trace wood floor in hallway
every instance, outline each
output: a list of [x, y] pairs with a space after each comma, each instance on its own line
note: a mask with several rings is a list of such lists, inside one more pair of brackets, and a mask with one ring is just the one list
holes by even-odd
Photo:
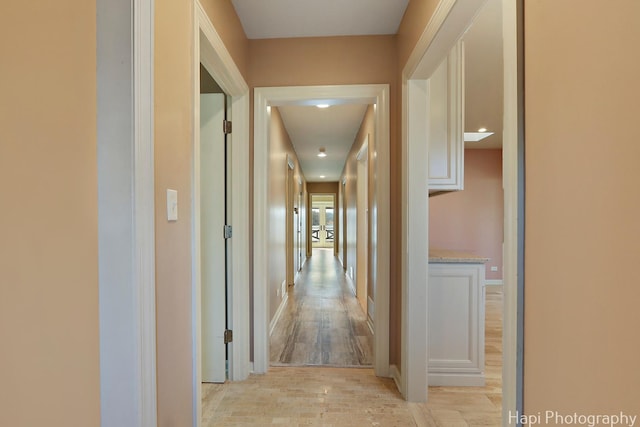
[[501, 426], [502, 396], [502, 337], [503, 295], [500, 288], [494, 287], [486, 296], [485, 361], [486, 386], [482, 387], [429, 387], [429, 402], [425, 404], [409, 403], [403, 400], [392, 379], [376, 377], [371, 368], [296, 367], [271, 367], [266, 375], [252, 375], [245, 381], [202, 385], [202, 427], [235, 426], [269, 426], [273, 425], [300, 426], [358, 426], [403, 427], [407, 426], [450, 427]]
[[352, 367], [371, 366], [373, 361], [372, 349], [373, 337], [367, 322], [367, 317], [358, 303], [346, 278], [339, 260], [334, 256], [332, 249], [314, 248], [312, 256], [308, 259], [299, 275], [296, 285], [289, 289], [287, 302], [270, 338], [270, 358], [272, 366], [295, 366], [314, 365]]

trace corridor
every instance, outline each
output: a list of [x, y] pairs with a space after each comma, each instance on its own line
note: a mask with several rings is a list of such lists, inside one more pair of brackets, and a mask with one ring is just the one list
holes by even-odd
[[271, 366], [288, 366], [320, 365], [350, 367], [371, 366], [373, 361], [372, 348], [373, 337], [366, 318], [353, 293], [343, 272], [340, 262], [333, 254], [333, 249], [313, 248], [313, 255], [306, 262], [299, 276], [295, 286], [289, 289], [288, 301], [271, 337], [270, 358]]

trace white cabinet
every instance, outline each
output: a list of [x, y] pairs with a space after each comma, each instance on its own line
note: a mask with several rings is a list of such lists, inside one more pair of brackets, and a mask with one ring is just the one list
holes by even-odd
[[429, 263], [428, 297], [428, 370], [430, 386], [483, 386], [485, 381], [484, 374], [484, 264], [442, 263]]
[[428, 91], [429, 95], [428, 108], [429, 168], [429, 192], [462, 190], [464, 181], [464, 51], [463, 42], [459, 41], [450, 52], [448, 56], [428, 80]]

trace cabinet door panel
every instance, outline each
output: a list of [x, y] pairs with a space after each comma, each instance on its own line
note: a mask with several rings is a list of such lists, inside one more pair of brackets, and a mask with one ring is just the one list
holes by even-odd
[[429, 159], [429, 191], [436, 191], [463, 190], [464, 154], [464, 47], [460, 40], [450, 52], [448, 56], [429, 79], [429, 111], [428, 115]]

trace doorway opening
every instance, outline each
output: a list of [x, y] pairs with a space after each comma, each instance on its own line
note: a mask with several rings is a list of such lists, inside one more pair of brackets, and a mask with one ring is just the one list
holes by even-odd
[[[429, 231], [425, 219], [429, 217], [429, 199], [422, 196], [424, 188], [419, 183], [428, 182], [428, 174], [421, 167], [420, 159], [428, 155], [428, 145], [423, 144], [428, 130], [424, 122], [429, 93], [428, 79], [452, 47], [473, 22], [482, 4], [466, 1], [459, 1], [450, 5], [446, 13], [434, 18], [417, 44], [403, 72], [403, 86], [406, 94], [403, 109], [403, 163], [407, 169], [403, 175], [403, 194], [409, 205], [404, 207], [407, 223], [402, 227], [408, 253], [403, 268], [403, 339], [426, 336], [425, 331], [413, 326], [422, 324], [424, 317], [423, 308], [427, 302], [427, 293], [411, 286], [414, 281], [428, 288], [428, 266], [419, 264], [429, 252]], [[503, 128], [497, 130], [503, 134], [503, 153], [504, 223], [503, 266], [504, 310], [502, 356], [502, 419], [505, 423], [509, 414], [522, 409], [522, 353], [517, 352], [522, 342], [522, 234], [523, 214], [521, 201], [523, 196], [522, 145], [518, 132], [522, 127], [521, 119], [522, 79], [520, 64], [522, 20], [522, 2], [502, 1], [502, 26], [504, 84], [504, 115]], [[427, 341], [421, 342], [412, 339], [410, 352], [403, 354], [403, 373], [399, 379], [404, 396], [410, 400], [423, 400], [427, 398], [423, 378], [403, 374], [420, 368], [420, 364], [427, 354]]]
[[[248, 309], [250, 299], [248, 262], [249, 258], [249, 175], [245, 172], [249, 159], [249, 88], [199, 1], [193, 0], [194, 28], [193, 38], [194, 52], [192, 67], [193, 75], [193, 134], [192, 148], [193, 156], [192, 195], [192, 323], [193, 331], [191, 352], [193, 363], [193, 417], [197, 426], [201, 425], [203, 412], [202, 403], [202, 346], [201, 239], [200, 141], [200, 85], [202, 65], [228, 97], [227, 107], [234, 121], [227, 152], [229, 165], [227, 186], [235, 194], [227, 203], [227, 224], [233, 227], [227, 232], [232, 236], [227, 241], [227, 252], [230, 256], [225, 265], [227, 274], [228, 290], [225, 300], [227, 304], [226, 328], [234, 331], [232, 341], [227, 345], [225, 369], [229, 380], [234, 381], [246, 379], [250, 372], [250, 321]], [[225, 229], [216, 230], [216, 235], [224, 235]]]
[[[269, 248], [266, 234], [269, 208], [268, 192], [269, 128], [272, 108], [289, 105], [316, 105], [320, 103], [373, 105], [377, 143], [369, 148], [381, 160], [375, 163], [373, 175], [377, 178], [371, 190], [376, 196], [372, 199], [377, 216], [369, 224], [371, 235], [376, 237], [375, 244], [370, 248], [371, 259], [378, 260], [369, 267], [376, 272], [369, 277], [376, 282], [376, 300], [389, 301], [389, 168], [388, 160], [389, 144], [389, 122], [388, 85], [348, 85], [342, 86], [281, 87], [255, 89], [254, 98], [255, 118], [254, 149], [255, 160], [254, 191], [255, 200], [254, 249], [254, 371], [260, 373], [267, 372], [270, 357], [269, 326], [274, 317], [275, 307], [270, 306], [271, 293], [277, 293], [278, 282], [269, 283], [267, 266], [269, 262]], [[375, 311], [375, 328], [373, 342], [374, 367], [377, 376], [389, 376], [389, 307], [385, 303]], [[334, 254], [336, 237], [335, 222], [335, 197], [333, 203], [334, 227], [333, 231], [334, 249], [329, 248], [341, 274], [343, 270]], [[318, 223], [318, 241], [323, 233], [327, 245], [327, 224], [322, 231]]]
[[311, 194], [311, 238], [312, 248], [334, 248], [336, 240], [335, 237], [335, 195], [331, 194]]
[[228, 240], [231, 236], [227, 231], [229, 214], [228, 207], [231, 196], [228, 175], [229, 164], [228, 135], [223, 125], [230, 120], [228, 97], [205, 68], [200, 65], [200, 100], [199, 176], [195, 176], [199, 182], [200, 230], [200, 271], [195, 273], [200, 275], [201, 313], [202, 383], [224, 383], [228, 377], [228, 353], [227, 349], [228, 311]]

